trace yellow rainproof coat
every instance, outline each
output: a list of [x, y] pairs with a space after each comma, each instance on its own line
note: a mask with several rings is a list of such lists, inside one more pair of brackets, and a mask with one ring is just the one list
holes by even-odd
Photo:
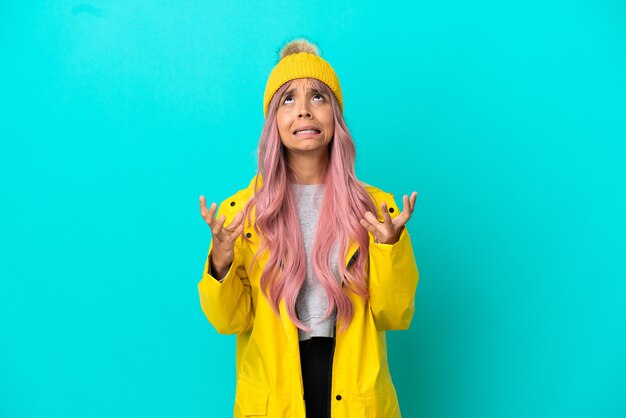
[[[201, 307], [209, 322], [222, 334], [236, 334], [236, 364], [237, 376], [234, 417], [259, 416], [277, 418], [306, 418], [297, 329], [288, 316], [283, 299], [280, 303], [280, 318], [272, 309], [259, 287], [261, 273], [268, 259], [267, 252], [260, 254], [253, 267], [249, 268], [250, 262], [259, 245], [259, 238], [253, 227], [254, 211], [251, 226], [246, 223], [244, 233], [250, 241], [238, 239], [235, 245], [233, 262], [222, 283], [210, 275], [208, 262], [212, 248], [211, 244], [201, 280], [198, 285]], [[399, 241], [394, 244], [375, 243], [371, 233], [369, 247], [369, 301], [365, 302], [362, 297], [346, 290], [354, 306], [354, 316], [345, 334], [336, 329], [331, 381], [331, 418], [401, 418], [397, 395], [388, 369], [385, 330], [408, 330], [414, 311], [414, 297], [419, 276], [408, 231], [404, 228]], [[227, 226], [253, 195], [255, 181], [254, 177], [249, 186], [220, 203], [217, 217], [225, 214]], [[391, 195], [367, 184], [366, 188], [379, 211], [378, 216], [381, 221], [380, 204], [386, 201], [392, 218], [401, 212]], [[344, 259], [348, 266], [358, 247], [353, 243]]]

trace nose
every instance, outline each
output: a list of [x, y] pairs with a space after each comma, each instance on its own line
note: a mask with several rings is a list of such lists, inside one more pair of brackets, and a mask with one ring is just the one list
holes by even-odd
[[303, 104], [299, 110], [298, 115], [299, 119], [303, 117], [303, 115], [307, 117], [311, 117], [311, 113], [309, 110], [308, 105], [305, 100], [303, 103]]

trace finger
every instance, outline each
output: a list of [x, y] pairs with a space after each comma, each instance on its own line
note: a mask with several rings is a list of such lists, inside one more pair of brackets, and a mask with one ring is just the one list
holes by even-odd
[[405, 195], [403, 197], [403, 212], [405, 212], [406, 211], [410, 218], [410, 214], [412, 213], [412, 207], [411, 202], [409, 196]]
[[376, 238], [379, 232], [375, 226], [372, 223], [365, 219], [361, 219], [360, 222], [360, 223], [365, 229], [371, 233], [372, 233]]
[[408, 196], [404, 194], [403, 199], [403, 209], [399, 216], [394, 219], [393, 223], [396, 229], [405, 224], [410, 218], [412, 212], [410, 206], [410, 201]]
[[200, 195], [199, 198], [200, 207], [201, 211], [205, 211], [207, 210], [206, 205], [206, 198], [204, 196]]
[[215, 215], [217, 208], [217, 204], [214, 202], [213, 202], [210, 207], [208, 213], [209, 217], [213, 219], [215, 216]]
[[207, 210], [202, 216], [211, 229], [214, 227], [215, 221], [215, 220], [210, 211]]
[[404, 207], [398, 216], [393, 220], [393, 224], [395, 225], [396, 229], [401, 226], [407, 223], [411, 217], [411, 213], [409, 197], [405, 194], [402, 200], [403, 200]]
[[200, 211], [202, 216], [205, 217], [205, 216], [208, 211], [207, 207], [206, 206], [206, 200], [204, 196], [200, 195], [199, 199]]
[[410, 200], [410, 209], [411, 213], [413, 213], [415, 205], [416, 198], [417, 196], [417, 192], [413, 192], [411, 195]]
[[369, 223], [373, 225], [380, 226], [381, 224], [377, 217], [370, 211], [367, 211], [364, 215], [364, 219], [368, 221]]
[[209, 209], [207, 209], [206, 205], [206, 201], [203, 195], [200, 198], [200, 204], [201, 214], [202, 216], [208, 224], [212, 227], [213, 225], [213, 221], [216, 209], [217, 209], [217, 205], [214, 201], [211, 205]]
[[399, 229], [407, 223], [410, 218], [410, 214], [407, 212], [403, 212], [393, 220], [394, 230], [395, 231], [399, 230]]
[[241, 235], [244, 229], [244, 224], [242, 223], [240, 223], [237, 227], [231, 234], [229, 238], [230, 241], [233, 242]]
[[406, 195], [403, 198], [404, 210], [407, 210], [410, 216], [412, 214], [414, 210], [415, 202], [417, 196], [417, 192], [412, 192], [411, 196], [410, 197]]
[[212, 203], [210, 209], [207, 211], [205, 219], [208, 224], [211, 228], [211, 229], [214, 227], [215, 223], [215, 214], [217, 207], [216, 203]]
[[392, 221], [386, 202], [382, 202], [381, 205], [382, 216], [385, 224], [389, 227], [393, 226], [392, 225]]
[[242, 222], [244, 217], [242, 211], [239, 211], [236, 215], [232, 222], [227, 227], [223, 228], [230, 232], [234, 231]]
[[222, 228], [226, 219], [225, 215], [221, 215], [221, 216], [215, 223], [212, 229], [212, 232], [214, 236], [219, 236], [222, 231]]

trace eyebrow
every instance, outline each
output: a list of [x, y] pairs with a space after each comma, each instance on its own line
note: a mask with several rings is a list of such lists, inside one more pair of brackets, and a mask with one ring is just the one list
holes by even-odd
[[[286, 97], [284, 96], [292, 95], [297, 89], [295, 88], [293, 88], [283, 93], [284, 94], [280, 97]], [[322, 92], [315, 88], [309, 88], [308, 90], [309, 94], [311, 92], [322, 94], [323, 94]]]

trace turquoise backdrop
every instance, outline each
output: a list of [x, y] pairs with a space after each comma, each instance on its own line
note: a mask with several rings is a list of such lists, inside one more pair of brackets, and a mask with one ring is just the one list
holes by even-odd
[[399, 195], [415, 190], [419, 193], [410, 231], [421, 276], [410, 330], [388, 332], [389, 365], [406, 418], [626, 417], [626, 280], [625, 258], [626, 102], [626, 3], [617, 0], [500, 2], [444, 0], [439, 2], [245, 1], [20, 1], [0, 3], [0, 173], [1, 177], [0, 416], [4, 418], [165, 417], [231, 417], [235, 390], [235, 337], [218, 335], [201, 312], [197, 290], [211, 235], [199, 212], [198, 195], [217, 202], [247, 184], [256, 169], [255, 151], [263, 123], [262, 98], [266, 80], [282, 45], [296, 36], [309, 37], [338, 72], [345, 99], [345, 117], [357, 144], [357, 174], [363, 180]]

